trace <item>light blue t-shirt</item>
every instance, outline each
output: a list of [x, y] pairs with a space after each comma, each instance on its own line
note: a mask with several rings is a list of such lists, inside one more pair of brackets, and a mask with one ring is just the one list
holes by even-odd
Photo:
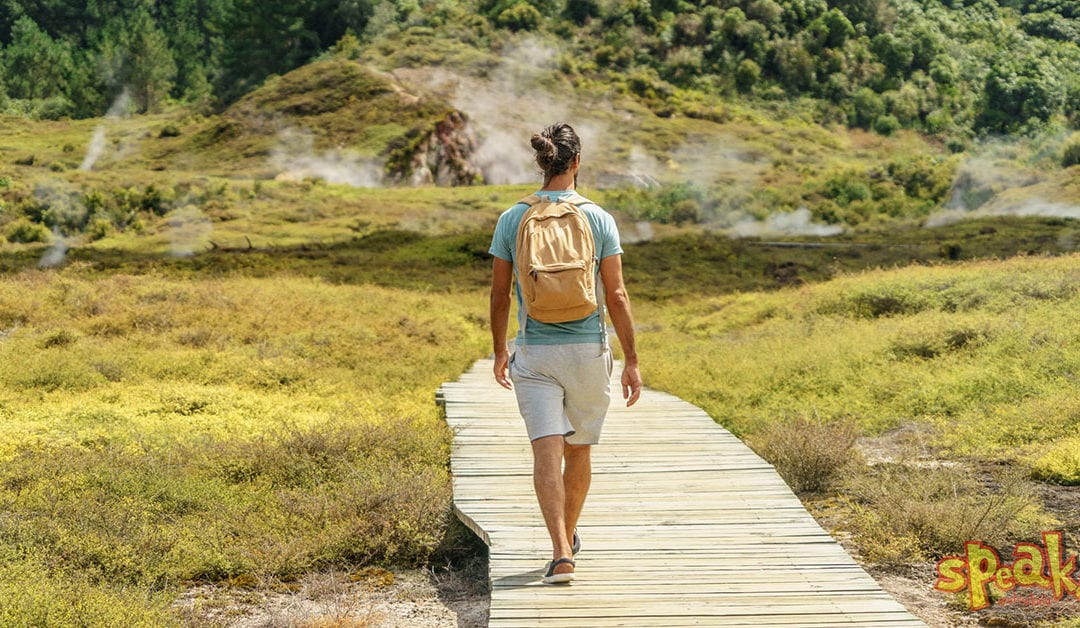
[[[522, 343], [521, 327], [526, 331], [525, 344], [548, 345], [554, 344], [603, 343], [605, 339], [598, 311], [583, 319], [561, 323], [545, 323], [529, 318], [526, 324], [522, 324], [525, 314], [520, 291], [515, 280], [515, 289], [519, 311], [519, 328], [517, 343]], [[578, 206], [586, 216], [593, 233], [598, 259], [622, 253], [617, 227], [612, 216], [596, 204], [587, 200]], [[489, 253], [503, 260], [516, 262], [516, 243], [519, 223], [530, 206], [523, 203], [517, 203], [502, 214], [497, 223]], [[571, 195], [574, 191], [540, 191], [535, 193], [548, 201]], [[518, 271], [516, 263], [513, 270], [516, 280]]]

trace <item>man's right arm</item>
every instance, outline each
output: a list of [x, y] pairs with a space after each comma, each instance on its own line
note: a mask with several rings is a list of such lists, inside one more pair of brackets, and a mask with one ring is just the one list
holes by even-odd
[[495, 360], [494, 373], [496, 381], [505, 388], [512, 389], [512, 385], [507, 375], [509, 356], [507, 337], [508, 324], [511, 301], [511, 295], [510, 291], [513, 277], [513, 263], [498, 257], [494, 257], [491, 293], [490, 298], [490, 319]]

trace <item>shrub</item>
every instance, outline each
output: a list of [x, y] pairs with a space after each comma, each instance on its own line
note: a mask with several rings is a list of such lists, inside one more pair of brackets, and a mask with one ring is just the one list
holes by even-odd
[[741, 92], [746, 93], [750, 92], [760, 79], [761, 73], [761, 67], [751, 59], [743, 59], [736, 68], [735, 77], [735, 82], [737, 89]]
[[531, 5], [524, 2], [521, 2], [501, 12], [496, 19], [498, 25], [514, 31], [528, 30], [527, 31], [535, 30], [539, 25], [542, 19], [542, 16], [538, 9]]
[[20, 243], [28, 243], [47, 242], [50, 237], [50, 233], [48, 229], [42, 225], [34, 223], [26, 219], [18, 219], [9, 224], [4, 234], [9, 242]]
[[899, 461], [876, 465], [851, 478], [844, 486], [856, 515], [851, 520], [851, 527], [863, 556], [874, 562], [897, 564], [917, 562], [961, 551], [966, 540], [978, 539], [992, 546], [1003, 547], [1011, 541], [1036, 536], [1039, 527], [1048, 523], [1037, 502], [1037, 493], [1019, 474], [1013, 473], [981, 478], [974, 471], [957, 465], [935, 464], [931, 461]]
[[169, 211], [172, 199], [170, 191], [162, 191], [152, 184], [146, 187], [139, 202], [140, 209], [151, 212], [156, 215], [162, 216]]
[[826, 491], [834, 483], [844, 469], [857, 458], [852, 448], [859, 433], [854, 424], [846, 421], [827, 423], [816, 417], [801, 416], [777, 421], [767, 426], [760, 436], [755, 437], [753, 441], [759, 443], [761, 454], [773, 465], [788, 484], [798, 493]]
[[854, 95], [853, 104], [853, 118], [851, 121], [852, 125], [868, 129], [885, 111], [885, 105], [883, 100], [879, 95], [869, 88], [864, 87], [857, 90]]
[[874, 130], [878, 133], [882, 135], [888, 136], [900, 129], [900, 124], [897, 118], [891, 114], [880, 116], [874, 121]]
[[701, 219], [701, 210], [700, 203], [696, 200], [692, 198], [687, 198], [678, 201], [673, 204], [671, 212], [671, 220], [678, 225], [688, 222], [691, 223], [698, 223]]
[[181, 135], [180, 129], [174, 124], [168, 124], [160, 130], [159, 135], [160, 138], [177, 137]]
[[112, 222], [104, 218], [96, 218], [91, 221], [86, 230], [86, 233], [92, 241], [100, 240], [108, 236], [113, 228]]
[[852, 169], [834, 175], [824, 183], [822, 192], [825, 197], [832, 200], [841, 207], [845, 207], [854, 201], [865, 201], [873, 197], [869, 185], [869, 180], [865, 172]]
[[1032, 467], [1032, 475], [1035, 479], [1065, 485], [1080, 485], [1080, 438], [1064, 439], [1050, 447], [1048, 451], [1035, 462]]
[[1075, 133], [1066, 140], [1063, 148], [1062, 161], [1062, 166], [1067, 168], [1076, 165], [1080, 164], [1080, 133]]

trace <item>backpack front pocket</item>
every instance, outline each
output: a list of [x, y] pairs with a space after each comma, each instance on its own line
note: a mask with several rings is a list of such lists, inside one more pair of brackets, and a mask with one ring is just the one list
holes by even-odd
[[588, 288], [587, 274], [587, 264], [583, 261], [567, 262], [534, 267], [530, 269], [529, 276], [533, 284], [532, 298], [529, 304], [530, 310], [559, 310], [584, 305], [594, 300]]

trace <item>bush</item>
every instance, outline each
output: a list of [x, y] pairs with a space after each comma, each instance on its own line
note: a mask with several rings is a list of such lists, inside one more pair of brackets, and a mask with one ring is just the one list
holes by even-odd
[[864, 556], [873, 562], [899, 564], [917, 562], [954, 553], [962, 549], [966, 540], [978, 539], [992, 546], [1002, 547], [1013, 541], [1037, 535], [1039, 527], [1048, 523], [1037, 502], [1037, 492], [1016, 473], [982, 479], [974, 472], [959, 466], [901, 461], [876, 465], [848, 481], [844, 488], [852, 496], [850, 504], [856, 513], [851, 522], [851, 528]]
[[853, 126], [869, 129], [872, 123], [885, 113], [885, 105], [883, 100], [879, 95], [869, 88], [864, 87], [857, 90], [854, 95], [853, 104], [854, 108], [851, 122]]
[[1075, 133], [1066, 140], [1063, 148], [1062, 161], [1062, 166], [1067, 168], [1076, 165], [1080, 164], [1080, 133]]
[[19, 219], [9, 224], [4, 234], [9, 242], [18, 243], [32, 243], [47, 242], [50, 237], [50, 233], [48, 229], [42, 225], [34, 223], [26, 219]]
[[159, 133], [159, 138], [176, 137], [181, 135], [180, 129], [174, 124], [168, 124], [164, 127], [163, 127]]
[[849, 170], [834, 175], [824, 183], [822, 194], [827, 198], [832, 200], [841, 207], [845, 207], [854, 201], [864, 201], [872, 198], [872, 193], [869, 186], [869, 181], [866, 173], [856, 170]]
[[737, 89], [741, 92], [746, 93], [750, 92], [760, 79], [761, 73], [761, 69], [759, 65], [750, 59], [743, 59], [736, 68], [735, 77], [735, 82]]
[[1080, 484], [1080, 439], [1074, 438], [1068, 438], [1056, 443], [1032, 465], [1032, 475], [1035, 479], [1058, 484], [1075, 486]]
[[675, 202], [672, 207], [671, 212], [671, 220], [678, 225], [688, 222], [691, 223], [698, 223], [701, 219], [701, 210], [700, 203], [696, 200], [692, 198], [687, 198]]
[[843, 470], [856, 459], [853, 448], [858, 432], [854, 424], [846, 421], [826, 423], [816, 417], [800, 416], [792, 419], [786, 418], [768, 425], [760, 436], [755, 437], [752, 441], [760, 443], [760, 450], [764, 458], [774, 465], [786, 482], [797, 492], [821, 492], [832, 486]]
[[509, 29], [513, 31], [519, 31], [524, 30], [531, 31], [536, 29], [542, 20], [542, 16], [538, 9], [531, 5], [524, 2], [521, 2], [501, 12], [496, 19], [498, 25]]
[[878, 117], [874, 123], [874, 130], [881, 135], [888, 136], [900, 129], [900, 124], [897, 118], [892, 115], [884, 115]]

